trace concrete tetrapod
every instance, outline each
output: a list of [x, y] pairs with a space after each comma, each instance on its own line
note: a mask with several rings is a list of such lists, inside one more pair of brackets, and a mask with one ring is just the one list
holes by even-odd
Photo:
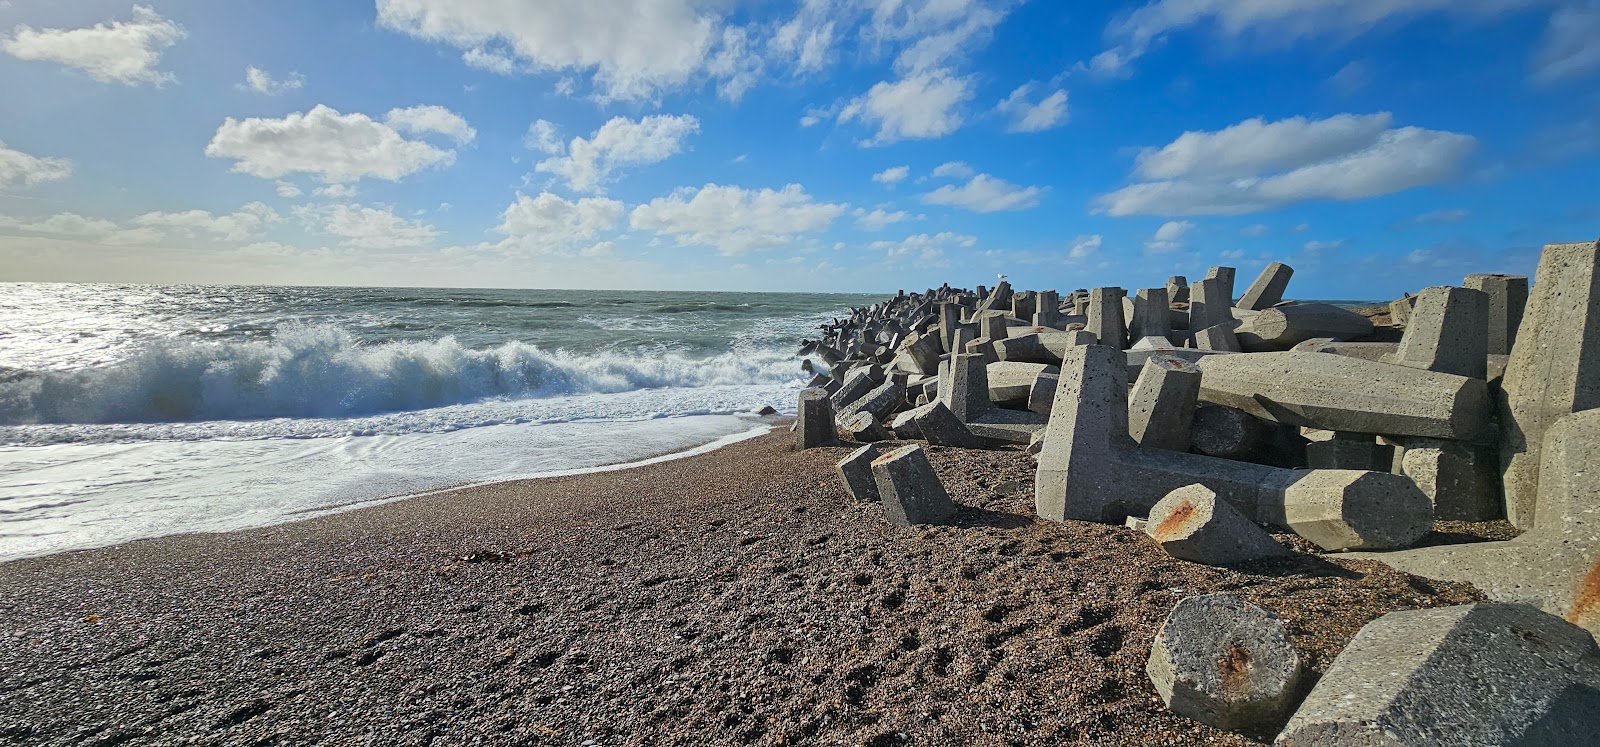
[[841, 425], [842, 429], [849, 434], [851, 439], [863, 443], [889, 440], [892, 436], [871, 412], [858, 412], [844, 419]]
[[963, 448], [981, 448], [985, 443], [964, 425], [942, 402], [935, 401], [902, 414], [895, 421], [897, 429], [902, 417], [910, 424], [916, 435], [930, 444]]
[[1498, 458], [1491, 448], [1435, 439], [1404, 439], [1398, 458], [1403, 472], [1434, 502], [1436, 519], [1458, 521], [1490, 521], [1503, 517], [1504, 506], [1498, 470]]
[[1365, 626], [1338, 656], [1275, 740], [1280, 747], [1347, 746], [1433, 747], [1437, 745], [1516, 745], [1520, 747], [1558, 747], [1593, 743], [1600, 728], [1600, 649], [1582, 629], [1525, 605], [1482, 603], [1441, 608], [1390, 612]]
[[1300, 343], [1317, 338], [1331, 338], [1346, 340], [1367, 336], [1375, 329], [1369, 319], [1352, 311], [1327, 304], [1308, 303], [1287, 305], [1266, 309], [1241, 321], [1234, 330], [1237, 341], [1245, 352], [1267, 352], [1288, 350]]
[[1256, 518], [1265, 523], [1285, 526], [1325, 550], [1385, 550], [1409, 547], [1432, 530], [1434, 516], [1432, 502], [1411, 480], [1399, 475], [1361, 470], [1312, 470], [1304, 472], [1286, 487], [1276, 501], [1265, 503]]
[[1218, 500], [1216, 493], [1202, 485], [1192, 485], [1173, 491], [1152, 508], [1143, 531], [1173, 557], [1201, 564], [1224, 566], [1289, 555], [1290, 551], [1278, 543], [1266, 532], [1226, 502]]
[[838, 444], [837, 431], [833, 410], [827, 391], [819, 388], [808, 388], [800, 392], [796, 426], [796, 450], [802, 450]]
[[856, 450], [844, 459], [837, 463], [836, 468], [840, 475], [847, 492], [857, 501], [879, 501], [879, 495], [871, 464], [883, 454], [883, 450], [875, 444], [869, 444]]
[[1168, 295], [1165, 288], [1137, 290], [1134, 300], [1134, 311], [1130, 326], [1130, 337], [1136, 340], [1148, 337], [1172, 338]]
[[1230, 407], [1212, 404], [1202, 404], [1197, 407], [1191, 426], [1191, 448], [1200, 454], [1230, 460], [1253, 461], [1262, 457], [1272, 444], [1271, 425], [1253, 416]]
[[1542, 438], [1545, 430], [1557, 419], [1569, 413], [1600, 407], [1600, 243], [1546, 245], [1540, 260], [1531, 298], [1502, 383], [1504, 395], [1501, 416], [1503, 430], [1502, 461], [1508, 520], [1523, 530], [1534, 526], [1539, 488]]
[[1280, 262], [1271, 262], [1244, 293], [1237, 305], [1241, 309], [1261, 311], [1282, 302], [1284, 293], [1294, 272], [1292, 268]]
[[1391, 360], [1399, 365], [1482, 379], [1487, 378], [1487, 322], [1490, 296], [1480, 291], [1446, 286], [1424, 288], [1418, 295], [1416, 306], [1398, 349]]
[[1044, 374], [1055, 375], [1060, 368], [1048, 364], [1001, 361], [989, 363], [987, 367], [990, 400], [997, 404], [1020, 405], [1025, 406], [1039, 376]]
[[1126, 347], [1127, 324], [1125, 319], [1123, 301], [1125, 297], [1125, 290], [1115, 287], [1102, 287], [1092, 289], [1088, 309], [1088, 318], [1085, 330], [1094, 336], [1099, 344], [1116, 347], [1120, 349]]
[[1201, 370], [1192, 363], [1171, 356], [1155, 356], [1147, 359], [1129, 397], [1130, 408], [1129, 413], [1130, 434], [1141, 446], [1184, 452], [1189, 451], [1191, 428], [1201, 382]]
[[1487, 330], [1487, 349], [1489, 355], [1509, 355], [1514, 345], [1519, 326], [1524, 315], [1529, 295], [1528, 277], [1496, 274], [1475, 274], [1466, 276], [1464, 283], [1465, 287], [1487, 293], [1489, 300]]
[[964, 354], [952, 357], [949, 369], [950, 382], [942, 401], [971, 432], [982, 437], [1026, 445], [1034, 432], [1046, 426], [1047, 418], [1036, 413], [996, 408], [989, 399], [990, 391], [987, 376], [987, 364], [981, 355]]
[[944, 522], [955, 514], [956, 509], [928, 460], [921, 445], [909, 445], [883, 455], [872, 462], [871, 467], [887, 520], [896, 525], [935, 524]]
[[1439, 546], [1395, 552], [1363, 554], [1352, 556], [1380, 561], [1402, 571], [1434, 579], [1470, 582], [1495, 601], [1527, 603], [1600, 635], [1600, 482], [1594, 479], [1595, 465], [1600, 465], [1600, 410], [1591, 410], [1564, 417], [1546, 433], [1538, 505], [1540, 510], [1535, 528], [1509, 541]]
[[1235, 326], [1235, 321], [1231, 310], [1232, 298], [1227, 296], [1222, 280], [1218, 278], [1207, 278], [1191, 285], [1188, 330], [1199, 331], [1219, 325]]
[[1167, 617], [1154, 640], [1146, 671], [1163, 702], [1174, 712], [1216, 728], [1263, 736], [1274, 733], [1294, 708], [1300, 689], [1302, 662], [1277, 614], [1226, 593], [1189, 597], [1179, 602]]
[[1226, 405], [1262, 418], [1289, 425], [1372, 434], [1470, 440], [1482, 436], [1489, 427], [1491, 411], [1486, 381], [1334, 355], [1300, 352], [1207, 356], [1198, 363], [1204, 373], [1200, 397], [1202, 401]]

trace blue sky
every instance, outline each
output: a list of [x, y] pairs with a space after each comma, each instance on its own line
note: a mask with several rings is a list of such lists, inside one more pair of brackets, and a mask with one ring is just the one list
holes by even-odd
[[1387, 298], [1478, 272], [1530, 273], [1540, 244], [1595, 238], [1600, 204], [1593, 177], [1600, 146], [1600, 3], [1595, 0], [1154, 0], [1126, 3], [995, 0], [375, 0], [152, 0], [148, 3], [0, 1], [0, 280], [857, 291], [989, 283], [1002, 272], [1024, 287], [1158, 286], [1169, 274], [1202, 275], [1210, 264], [1236, 265], [1247, 279], [1270, 259], [1293, 264], [1300, 297]]

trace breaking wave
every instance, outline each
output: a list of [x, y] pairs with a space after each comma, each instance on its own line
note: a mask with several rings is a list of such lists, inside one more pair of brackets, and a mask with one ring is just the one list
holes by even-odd
[[514, 341], [481, 351], [463, 346], [453, 338], [363, 345], [341, 328], [319, 325], [282, 327], [266, 340], [218, 342], [166, 341], [152, 345], [130, 358], [107, 367], [45, 372], [20, 378], [0, 376], [0, 425], [150, 423], [283, 418], [336, 418], [417, 410], [497, 399], [523, 399], [587, 393], [613, 393], [655, 388], [790, 383], [798, 376], [792, 357], [779, 350], [740, 350], [704, 358], [658, 353], [633, 355], [625, 351], [573, 354]]

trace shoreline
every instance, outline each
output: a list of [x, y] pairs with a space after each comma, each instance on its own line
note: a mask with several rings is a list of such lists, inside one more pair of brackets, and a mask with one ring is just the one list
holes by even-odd
[[879, 507], [850, 500], [832, 471], [842, 446], [797, 452], [781, 429], [692, 456], [608, 471], [468, 487], [235, 533], [178, 535], [0, 564], [9, 646], [0, 649], [0, 733], [27, 744], [164, 743], [190, 738], [220, 742], [341, 743], [363, 738], [382, 744], [445, 742], [666, 745], [834, 742], [885, 744], [1252, 744], [1240, 735], [1209, 729], [1164, 710], [1142, 671], [1156, 627], [1176, 599], [1209, 591], [1230, 590], [1280, 611], [1316, 673], [1368, 621], [1394, 608], [1456, 604], [1479, 598], [1467, 585], [1421, 581], [1372, 562], [1308, 556], [1232, 569], [1181, 563], [1125, 527], [1039, 520], [1032, 511], [1032, 460], [1018, 449], [928, 449], [961, 513], [950, 527], [892, 527]]

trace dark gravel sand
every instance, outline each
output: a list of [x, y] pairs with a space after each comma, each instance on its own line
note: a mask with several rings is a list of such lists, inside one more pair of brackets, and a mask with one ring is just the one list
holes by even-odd
[[1309, 557], [1236, 571], [1171, 560], [1141, 535], [1121, 527], [1037, 521], [1032, 517], [1032, 460], [1021, 452], [931, 449], [933, 462], [963, 510], [956, 527], [902, 528], [885, 524], [879, 506], [853, 504], [832, 471], [845, 448], [793, 453], [783, 430], [708, 454], [640, 469], [466, 489], [306, 522], [226, 535], [182, 536], [0, 565], [0, 742], [32, 744], [745, 744], [969, 744], [1222, 745], [1250, 743], [1165, 712], [1143, 672], [1151, 640], [1165, 615], [1181, 597], [1226, 589], [1280, 612], [1315, 670], [1321, 671], [1361, 625], [1387, 610], [1462, 603], [1480, 598], [1470, 587], [1422, 581], [1371, 563]]

